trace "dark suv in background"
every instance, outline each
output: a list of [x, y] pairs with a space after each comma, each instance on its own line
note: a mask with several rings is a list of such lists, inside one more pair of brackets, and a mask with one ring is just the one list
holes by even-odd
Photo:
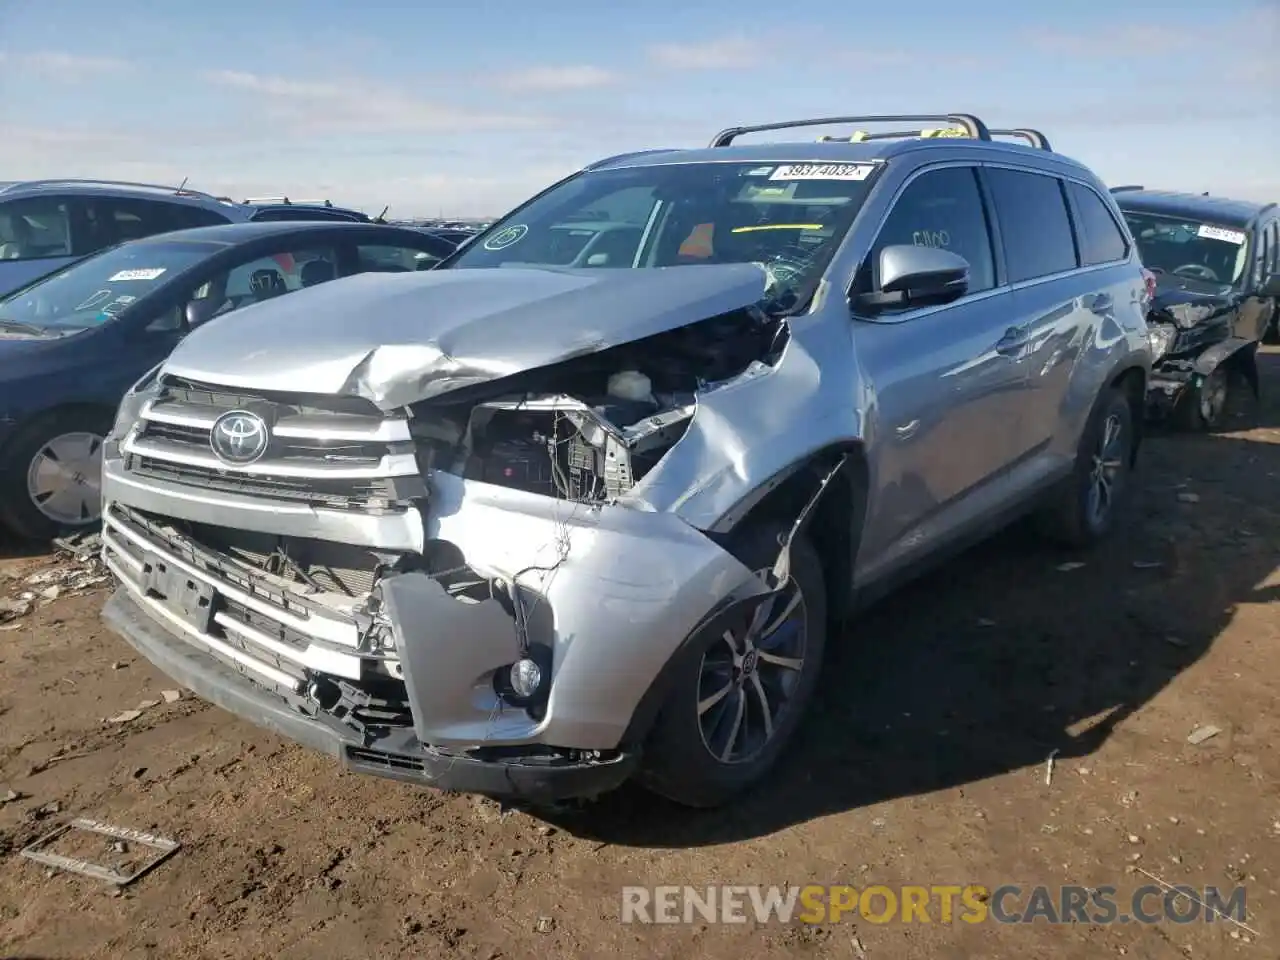
[[1111, 190], [1132, 231], [1145, 267], [1156, 276], [1156, 291], [1150, 315], [1150, 337], [1156, 364], [1149, 395], [1155, 413], [1171, 413], [1179, 425], [1188, 429], [1210, 429], [1218, 426], [1242, 390], [1257, 392], [1256, 352], [1259, 341], [1276, 332], [1280, 279], [1280, 206], [1197, 194], [1152, 190], [1138, 186], [1119, 186]]

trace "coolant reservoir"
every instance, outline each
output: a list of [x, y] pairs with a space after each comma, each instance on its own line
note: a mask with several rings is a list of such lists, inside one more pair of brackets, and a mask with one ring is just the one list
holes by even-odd
[[645, 375], [637, 371], [628, 370], [616, 373], [609, 378], [607, 385], [608, 395], [614, 398], [635, 402], [655, 403], [651, 393], [651, 380]]

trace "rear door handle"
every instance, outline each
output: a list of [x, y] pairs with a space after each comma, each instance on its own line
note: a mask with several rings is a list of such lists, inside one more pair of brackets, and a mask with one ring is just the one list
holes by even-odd
[[1090, 310], [1096, 314], [1105, 314], [1111, 312], [1114, 306], [1114, 301], [1110, 294], [1103, 293], [1095, 296], [1090, 305]]

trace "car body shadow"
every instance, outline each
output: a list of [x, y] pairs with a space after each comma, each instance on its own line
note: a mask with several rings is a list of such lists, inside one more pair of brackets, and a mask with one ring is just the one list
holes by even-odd
[[[1031, 538], [1023, 525], [1003, 534], [887, 598], [857, 619], [841, 642], [831, 643], [816, 700], [795, 742], [764, 784], [724, 810], [690, 812], [631, 785], [576, 810], [541, 814], [570, 832], [618, 845], [662, 848], [700, 846], [751, 839], [824, 816], [882, 802], [952, 788], [1045, 763], [1051, 752], [1064, 761], [1098, 751], [1115, 729], [1205, 654], [1241, 604], [1277, 600], [1277, 588], [1259, 586], [1277, 566], [1280, 520], [1270, 511], [1280, 475], [1280, 443], [1223, 434], [1154, 436], [1144, 449], [1127, 517], [1105, 548], [1077, 556], [1052, 551]], [[1280, 356], [1263, 354], [1265, 386], [1280, 394]], [[1273, 422], [1280, 407], [1273, 398], [1260, 412], [1259, 423]]]

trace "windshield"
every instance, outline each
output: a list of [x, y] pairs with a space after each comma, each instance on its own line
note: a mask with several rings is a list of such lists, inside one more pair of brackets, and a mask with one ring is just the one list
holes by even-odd
[[1142, 213], [1125, 212], [1125, 217], [1136, 240], [1144, 266], [1153, 271], [1212, 286], [1231, 286], [1238, 282], [1244, 274], [1247, 262], [1247, 234], [1239, 229], [1201, 222], [1154, 216]]
[[866, 197], [876, 166], [868, 163], [796, 164], [706, 162], [647, 166], [587, 172], [566, 181], [499, 222], [481, 239], [466, 246], [445, 268], [483, 268], [529, 266], [638, 269], [687, 265], [760, 262], [770, 275], [767, 297], [776, 309], [793, 310], [804, 306]]
[[7, 329], [61, 335], [77, 332], [109, 321], [173, 277], [219, 251], [217, 246], [184, 242], [147, 242], [127, 244], [113, 248], [69, 266], [0, 300], [0, 333]]

